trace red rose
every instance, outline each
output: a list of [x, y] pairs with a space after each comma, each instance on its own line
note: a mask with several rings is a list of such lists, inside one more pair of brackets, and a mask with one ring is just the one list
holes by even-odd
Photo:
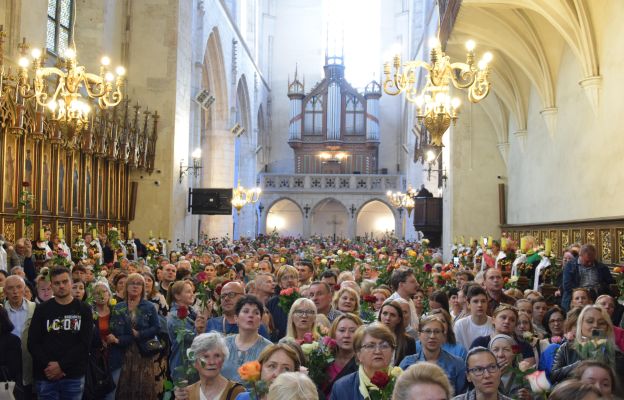
[[197, 281], [201, 283], [205, 282], [209, 279], [208, 278], [207, 274], [203, 271], [202, 271], [198, 273], [196, 277]]
[[189, 312], [188, 308], [185, 306], [179, 306], [179, 307], [177, 310], [177, 317], [180, 319], [184, 319], [188, 316]]
[[337, 291], [341, 289], [341, 285], [337, 284], [335, 285], [334, 286], [334, 290]]
[[380, 371], [376, 371], [371, 379], [370, 378], [371, 382], [372, 383], [380, 389], [382, 389], [389, 383], [390, 379], [389, 375], [385, 373]]
[[375, 296], [369, 295], [364, 295], [363, 298], [364, 301], [370, 303], [375, 303], [377, 300]]
[[430, 264], [425, 264], [424, 267], [424, 271], [427, 272], [431, 272], [432, 270], [432, 265]]
[[521, 351], [520, 346], [518, 345], [513, 345], [512, 348], [513, 353], [515, 354], [519, 354]]
[[23, 187], [29, 187], [30, 185], [30, 183], [26, 181], [23, 181], [22, 184]]

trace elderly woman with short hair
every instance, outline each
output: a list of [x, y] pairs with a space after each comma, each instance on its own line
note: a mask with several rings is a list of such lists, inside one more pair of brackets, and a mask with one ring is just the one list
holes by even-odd
[[175, 398], [178, 400], [198, 400], [202, 398], [206, 399], [225, 400], [234, 399], [239, 394], [245, 391], [244, 387], [238, 383], [227, 379], [221, 374], [222, 367], [225, 361], [229, 356], [229, 351], [223, 337], [217, 332], [212, 332], [199, 335], [195, 337], [189, 350], [193, 357], [194, 361], [194, 366], [198, 373], [199, 377], [199, 381], [187, 387], [175, 389]]

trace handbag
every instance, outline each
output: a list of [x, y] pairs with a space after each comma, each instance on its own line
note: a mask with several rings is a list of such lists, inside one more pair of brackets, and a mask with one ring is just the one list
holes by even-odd
[[156, 355], [160, 353], [164, 350], [165, 346], [162, 340], [156, 335], [154, 338], [146, 340], [137, 340], [137, 344], [140, 352], [142, 356], [147, 357], [151, 357]]
[[0, 369], [0, 400], [15, 400], [14, 391], [16, 384], [15, 382], [8, 379], [8, 371], [3, 365]]
[[102, 399], [116, 387], [104, 353], [100, 350], [96, 350], [89, 358], [87, 369], [85, 376], [85, 381], [84, 392], [85, 398], [92, 399]]

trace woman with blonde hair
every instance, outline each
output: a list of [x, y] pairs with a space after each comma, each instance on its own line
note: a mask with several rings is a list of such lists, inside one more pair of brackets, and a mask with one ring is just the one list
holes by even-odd
[[155, 339], [160, 327], [157, 311], [153, 304], [145, 299], [145, 280], [141, 274], [133, 273], [128, 276], [125, 286], [125, 300], [116, 304], [111, 313], [110, 327], [111, 333], [117, 338], [110, 345], [109, 365], [113, 375], [120, 374], [119, 382], [116, 392], [116, 397], [122, 399], [139, 398], [149, 400], [158, 398], [158, 390], [155, 379], [155, 369], [154, 359], [156, 355], [147, 352], [148, 342]]
[[316, 387], [310, 378], [306, 374], [298, 372], [285, 372], [274, 379], [269, 389], [267, 396], [267, 400], [318, 400], [319, 398]]
[[303, 340], [306, 333], [311, 333], [316, 340], [318, 337], [316, 318], [317, 311], [316, 306], [312, 300], [305, 298], [298, 298], [293, 304], [288, 315], [288, 320], [287, 325], [286, 336], [291, 337], [297, 340]]
[[333, 299], [333, 307], [339, 311], [346, 313], [350, 313], [359, 314], [360, 304], [360, 299], [358, 293], [354, 289], [347, 287], [343, 287], [335, 293]]
[[[287, 334], [288, 322], [288, 315], [279, 305], [280, 296], [276, 295], [267, 302], [266, 307], [271, 315], [271, 318], [273, 322], [273, 328], [271, 332], [271, 341], [276, 342]], [[299, 285], [298, 272], [296, 268], [290, 265], [282, 265], [278, 270], [276, 275], [277, 281], [277, 293], [282, 290], [289, 289], [298, 290]]]
[[400, 375], [396, 382], [393, 393], [392, 400], [408, 400], [424, 398], [433, 399], [443, 399], [447, 400], [451, 398], [453, 394], [453, 389], [444, 370], [436, 364], [428, 362], [419, 362], [411, 366]]
[[556, 353], [552, 369], [551, 380], [554, 383], [558, 383], [568, 378], [584, 359], [580, 351], [583, 346], [592, 340], [605, 340], [604, 353], [604, 357], [616, 371], [620, 371], [624, 370], [624, 358], [621, 352], [616, 347], [614, 339], [614, 332], [611, 320], [607, 312], [603, 308], [592, 305], [587, 305], [582, 310], [579, 316], [576, 327], [576, 335], [574, 341], [570, 341], [563, 343]]

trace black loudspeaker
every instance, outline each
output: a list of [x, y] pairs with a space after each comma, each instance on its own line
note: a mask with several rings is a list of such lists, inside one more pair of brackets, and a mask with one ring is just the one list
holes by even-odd
[[198, 189], [189, 189], [188, 209], [192, 214], [199, 215], [232, 215], [232, 207], [231, 203], [232, 197], [232, 188], [200, 188]]

